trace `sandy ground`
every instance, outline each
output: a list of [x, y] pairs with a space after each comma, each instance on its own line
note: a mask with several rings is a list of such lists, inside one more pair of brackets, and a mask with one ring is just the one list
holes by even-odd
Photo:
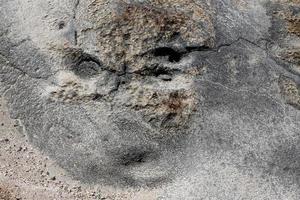
[[52, 200], [56, 199], [59, 200], [92, 199], [108, 200], [113, 199], [150, 199], [156, 199], [156, 191], [120, 189], [101, 186], [91, 186], [82, 184], [70, 178], [65, 171], [58, 166], [48, 157], [42, 154], [31, 146], [24, 135], [20, 134], [19, 129], [21, 128], [16, 120], [10, 119], [4, 99], [0, 97], [0, 200]]

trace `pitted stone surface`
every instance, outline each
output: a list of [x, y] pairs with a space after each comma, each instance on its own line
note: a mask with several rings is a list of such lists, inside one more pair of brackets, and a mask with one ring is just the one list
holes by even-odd
[[33, 145], [50, 156], [76, 179], [84, 183], [112, 185], [118, 187], [131, 187], [162, 188], [161, 199], [299, 199], [299, 132], [300, 126], [299, 93], [299, 14], [300, 6], [298, 1], [238, 0], [187, 0], [157, 0], [149, 1], [119, 0], [108, 1], [104, 0], [66, 0], [42, 1], [0, 0], [1, 9], [0, 34], [0, 64], [1, 90], [9, 105], [11, 116], [21, 122], [28, 137]]

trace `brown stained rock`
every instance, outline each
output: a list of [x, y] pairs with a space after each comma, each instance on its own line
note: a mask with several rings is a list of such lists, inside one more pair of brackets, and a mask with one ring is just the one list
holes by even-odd
[[281, 89], [281, 93], [287, 103], [299, 109], [300, 109], [300, 89], [299, 85], [292, 80], [292, 79], [285, 77], [281, 77], [279, 81], [280, 89]]
[[287, 17], [288, 25], [288, 32], [295, 35], [300, 36], [300, 18], [298, 17], [289, 17], [288, 19]]
[[[78, 29], [78, 45], [73, 47], [68, 46], [57, 50], [64, 55], [65, 65], [70, 72], [65, 71], [56, 74], [57, 84], [46, 89], [48, 98], [53, 102], [72, 103], [89, 102], [100, 99], [111, 103], [112, 106], [119, 106], [129, 108], [133, 111], [141, 113], [144, 119], [160, 131], [169, 123], [168, 127], [179, 128], [187, 124], [190, 116], [195, 109], [196, 99], [195, 89], [193, 84], [196, 77], [201, 74], [202, 65], [192, 64], [193, 60], [186, 55], [194, 50], [214, 48], [215, 33], [211, 18], [212, 12], [208, 12], [201, 6], [192, 1], [181, 1], [157, 0], [149, 2], [123, 1], [115, 1], [95, 0], [85, 2], [77, 8], [82, 11], [76, 17], [81, 21], [81, 25]], [[87, 47], [86, 52], [81, 51]], [[94, 40], [92, 43], [88, 38]]]
[[[9, 41], [3, 43], [3, 55], [13, 62], [0, 68], [5, 94], [14, 117], [18, 118], [30, 142], [53, 158], [77, 180], [90, 184], [111, 185], [115, 188], [163, 188], [157, 199], [299, 199], [299, 151], [298, 144], [299, 116], [296, 109], [284, 109], [283, 101], [294, 106], [299, 104], [299, 82], [292, 73], [288, 63], [277, 61], [278, 54], [285, 51], [292, 51], [285, 55], [291, 63], [298, 59], [297, 43], [290, 39], [297, 38], [297, 16], [290, 14], [273, 20], [271, 14], [281, 9], [280, 5], [271, 5], [273, 2], [238, 0], [202, 1], [180, 0], [102, 0], [68, 1], [18, 1], [19, 6], [13, 1], [7, 5], [4, 0], [3, 27], [10, 27], [7, 36]], [[54, 194], [62, 191], [52, 186], [57, 184], [68, 192], [72, 189], [60, 184], [61, 176], [43, 168], [37, 171], [39, 176], [47, 177], [42, 181]], [[31, 172], [43, 165], [19, 165], [21, 170], [10, 171], [15, 162], [13, 158], [5, 170], [5, 176], [14, 179], [16, 172], [24, 170], [26, 176], [32, 178]], [[30, 163], [23, 144], [3, 149], [6, 154], [19, 156], [20, 160], [25, 157]], [[280, 81], [281, 97], [278, 90], [277, 78], [284, 75], [295, 79], [283, 78]], [[103, 192], [93, 193], [87, 199], [104, 197]], [[5, 136], [10, 142], [2, 142], [3, 146], [13, 145], [15, 139]], [[6, 22], [16, 16], [15, 22]], [[143, 193], [140, 198], [128, 199], [146, 199]], [[291, 8], [292, 14], [298, 10]]]
[[131, 105], [136, 111], [141, 111], [147, 120], [153, 125], [157, 127], [163, 128], [167, 127], [177, 127], [185, 125], [188, 121], [188, 120], [196, 105], [196, 101], [195, 94], [191, 91], [184, 90], [180, 91], [161, 92], [153, 90], [145, 89], [144, 88], [143, 92], [137, 92], [136, 96], [137, 95]]
[[276, 13], [279, 16], [283, 19], [286, 20], [287, 24], [286, 23], [288, 33], [291, 34], [298, 36], [300, 36], [300, 20], [299, 16], [298, 16], [292, 12], [291, 8], [296, 8], [300, 6], [300, 1], [296, 0], [292, 1], [287, 2], [286, 6], [280, 12]]
[[[287, 3], [279, 12], [275, 12], [276, 17], [277, 16], [285, 21], [286, 31], [286, 35], [298, 38], [300, 37], [300, 18], [298, 14], [295, 14], [292, 9], [298, 9], [300, 5], [300, 1], [296, 0], [295, 0], [284, 2]], [[290, 45], [284, 48], [281, 52], [279, 56], [284, 60], [292, 64], [296, 65], [296, 68], [299, 69], [300, 67], [300, 50], [297, 46], [295, 41], [295, 46], [293, 47]]]
[[0, 200], [13, 200], [16, 198], [13, 198], [10, 190], [9, 190], [5, 187], [0, 186]]
[[300, 69], [300, 49], [291, 49], [293, 50], [288, 50], [284, 55], [283, 57], [289, 62], [293, 63], [299, 66]]
[[[92, 1], [88, 9], [89, 15], [85, 17], [94, 23], [93, 28], [83, 29], [79, 32], [79, 42], [85, 43], [86, 32], [94, 32], [97, 36], [97, 46], [99, 55], [103, 60], [104, 64], [118, 71], [122, 70], [122, 65], [129, 65], [129, 71], [136, 71], [142, 69], [145, 64], [149, 62], [149, 58], [140, 58], [139, 56], [146, 53], [158, 46], [168, 44], [174, 42], [179, 38], [186, 42], [188, 46], [199, 45], [213, 46], [214, 31], [210, 16], [205, 12], [203, 8], [192, 1], [188, 2], [184, 1], [153, 1], [150, 3], [130, 3], [123, 1], [117, 2], [114, 10], [105, 12], [100, 10], [106, 1]], [[177, 5], [181, 6], [180, 10]]]
[[274, 13], [274, 15], [280, 17], [280, 18], [285, 20], [286, 22], [286, 27], [287, 31], [289, 34], [293, 34], [297, 36], [300, 36], [300, 31], [299, 24], [300, 26], [300, 21], [299, 17], [293, 15], [291, 11], [288, 7], [286, 7], [280, 11]]

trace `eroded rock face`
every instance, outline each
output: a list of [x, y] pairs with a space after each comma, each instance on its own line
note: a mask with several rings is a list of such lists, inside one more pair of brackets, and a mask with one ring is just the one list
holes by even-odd
[[200, 75], [204, 67], [197, 63], [190, 53], [198, 50], [212, 48], [214, 44], [215, 32], [209, 12], [205, 11], [203, 7], [193, 2], [180, 1], [176, 2], [165, 2], [155, 1], [151, 2], [119, 1], [87, 1], [77, 5], [76, 23], [78, 27], [74, 33], [75, 40], [74, 44], [69, 44], [50, 46], [54, 53], [60, 50], [63, 61], [66, 65], [68, 71], [58, 73], [56, 78], [60, 86], [46, 88], [51, 94], [44, 94], [54, 101], [73, 103], [79, 103], [83, 101], [105, 101], [115, 107], [124, 107], [141, 114], [146, 122], [151, 124], [157, 131], [174, 134], [186, 125], [191, 114], [196, 110], [197, 98], [194, 87], [194, 81], [196, 76]]
[[[299, 79], [297, 53], [299, 49], [298, 18], [299, 5], [297, 1], [268, 1], [264, 0], [246, 1], [241, 0], [199, 1], [164, 0], [144, 1], [116, 1], [97, 0], [75, 1], [3, 1], [1, 13], [2, 21], [0, 25], [2, 46], [0, 50], [1, 72], [1, 88], [10, 105], [12, 116], [20, 120], [30, 141], [53, 158], [76, 178], [87, 183], [113, 184], [119, 186], [159, 186], [165, 188], [162, 197], [173, 199], [200, 198], [237, 199], [241, 196], [247, 199], [257, 198], [251, 194], [259, 194], [261, 198], [282, 199], [273, 191], [292, 192], [296, 195], [299, 190], [286, 184], [297, 185], [299, 176], [298, 148], [299, 112]], [[254, 191], [244, 194], [241, 185], [261, 181], [263, 185], [269, 185], [265, 177], [277, 177], [279, 181], [272, 184], [266, 193], [259, 185], [250, 187]], [[212, 185], [203, 192], [205, 185]], [[218, 187], [222, 192], [213, 192]]]
[[[48, 60], [41, 71], [45, 72], [48, 66], [50, 72], [43, 77], [38, 77], [41, 81], [35, 89], [33, 96], [43, 102], [37, 111], [54, 120], [43, 123], [43, 119], [34, 120], [42, 125], [42, 132], [28, 133], [33, 142], [55, 156], [60, 150], [55, 150], [54, 144], [60, 142], [63, 151], [67, 150], [70, 157], [64, 165], [75, 166], [73, 174], [77, 173], [78, 177], [84, 177], [88, 181], [97, 182], [103, 180], [113, 183], [117, 183], [133, 185], [154, 185], [158, 183], [171, 180], [172, 170], [175, 166], [172, 157], [167, 163], [162, 157], [175, 150], [188, 134], [189, 125], [196, 112], [199, 98], [195, 86], [195, 81], [205, 70], [205, 66], [196, 59], [195, 52], [215, 48], [215, 34], [211, 14], [204, 8], [211, 9], [206, 1], [201, 4], [193, 2], [177, 1], [153, 2], [123, 1], [56, 2], [53, 6], [73, 5], [69, 16], [65, 16], [61, 19], [56, 19], [54, 27], [49, 26], [49, 19], [56, 14], [51, 10], [47, 11], [49, 15], [44, 16], [44, 20], [40, 22], [39, 27], [25, 28], [27, 33], [32, 39], [33, 44], [41, 44], [40, 53], [48, 55]], [[38, 8], [43, 6], [30, 2], [26, 3], [21, 2], [23, 8], [34, 6]], [[76, 166], [78, 158], [87, 160]], [[38, 19], [41, 13], [36, 13], [31, 18]], [[28, 74], [29, 78], [35, 81], [35, 75]], [[31, 114], [35, 117], [44, 118], [40, 115]], [[63, 154], [60, 161], [65, 162], [65, 158]], [[49, 35], [43, 29], [50, 29]], [[62, 118], [71, 123], [61, 122]], [[39, 30], [42, 34], [36, 35]], [[22, 25], [22, 19], [18, 19]]]

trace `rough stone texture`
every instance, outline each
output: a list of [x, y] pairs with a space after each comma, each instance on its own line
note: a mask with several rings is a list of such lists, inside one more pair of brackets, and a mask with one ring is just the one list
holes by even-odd
[[75, 179], [88, 184], [111, 185], [118, 188], [146, 188], [150, 191], [158, 187], [163, 191], [155, 197], [168, 199], [300, 199], [300, 172], [299, 149], [300, 117], [299, 104], [300, 71], [299, 56], [300, 41], [299, 34], [300, 1], [274, 0], [155, 0], [151, 1], [123, 0], [55, 0], [51, 1], [35, 0], [0, 0], [0, 38], [0, 70], [1, 84], [0, 90], [7, 101], [11, 117], [19, 120], [31, 144], [53, 159]]
[[92, 199], [119, 200], [129, 200], [138, 199], [152, 200], [157, 198], [157, 190], [137, 189], [132, 188], [125, 190], [118, 188], [113, 188], [108, 186], [83, 184], [78, 181], [72, 180], [64, 170], [58, 166], [52, 159], [45, 155], [44, 155], [30, 145], [26, 137], [18, 132], [18, 129], [23, 128], [19, 126], [17, 121], [9, 118], [7, 107], [3, 98], [0, 98], [0, 133], [1, 131], [0, 140], [0, 200], [41, 200], [39, 199], [50, 200], [56, 199], [61, 200], [88, 200]]

